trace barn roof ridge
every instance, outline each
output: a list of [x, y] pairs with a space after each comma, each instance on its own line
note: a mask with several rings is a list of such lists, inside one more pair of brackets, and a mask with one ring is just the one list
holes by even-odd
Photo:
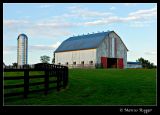
[[[98, 31], [97, 33], [95, 32], [84, 34], [85, 33], [81, 34], [71, 36], [73, 37], [76, 37], [89, 35], [93, 34], [104, 33], [109, 31], [101, 31], [103, 32]], [[70, 36], [70, 38], [71, 38], [71, 37]]]
[[82, 35], [69, 37], [68, 39], [64, 40], [58, 48], [54, 51], [55, 53], [58, 52], [71, 51], [78, 50], [89, 49], [93, 49], [98, 47], [99, 45], [106, 37], [106, 36], [110, 35], [108, 34], [115, 31], [111, 31], [107, 30], [109, 31], [104, 31], [96, 33]]

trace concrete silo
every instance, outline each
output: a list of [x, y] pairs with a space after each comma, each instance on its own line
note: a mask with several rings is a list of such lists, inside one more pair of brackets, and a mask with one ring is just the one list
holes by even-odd
[[20, 34], [17, 39], [18, 46], [17, 47], [17, 61], [18, 65], [24, 65], [28, 63], [28, 37], [24, 34]]

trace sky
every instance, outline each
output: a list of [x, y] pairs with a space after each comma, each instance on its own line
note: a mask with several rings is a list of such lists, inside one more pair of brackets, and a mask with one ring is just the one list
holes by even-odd
[[40, 56], [46, 55], [51, 57], [50, 64], [53, 57], [53, 53], [58, 46], [65, 40], [70, 37], [78, 35], [86, 34], [94, 32], [94, 33], [111, 30], [115, 31], [121, 38], [127, 47], [129, 51], [127, 53], [127, 61], [135, 61], [139, 58], [142, 57], [157, 65], [157, 3], [3, 3], [3, 62], [7, 65], [12, 65], [12, 63], [17, 62], [17, 38], [19, 34], [23, 33], [28, 36], [28, 64], [40, 63]]

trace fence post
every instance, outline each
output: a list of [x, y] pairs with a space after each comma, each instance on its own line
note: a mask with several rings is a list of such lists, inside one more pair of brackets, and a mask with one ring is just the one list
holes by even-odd
[[29, 70], [28, 69], [24, 69], [24, 98], [27, 98], [29, 91]]
[[69, 78], [68, 71], [68, 67], [66, 67], [66, 84], [65, 84], [67, 87], [68, 83], [68, 76]]
[[45, 95], [49, 94], [48, 93], [49, 87], [49, 68], [45, 68]]
[[59, 72], [60, 76], [59, 74], [60, 78], [60, 89], [62, 86], [63, 74], [63, 66], [60, 66]]
[[66, 86], [66, 67], [64, 67], [63, 70], [63, 88], [67, 87]]
[[58, 64], [57, 67], [57, 91], [60, 91], [60, 69]]
[[53, 66], [54, 66], [52, 63], [51, 70], [51, 76], [55, 75], [54, 74], [54, 70], [55, 71]]

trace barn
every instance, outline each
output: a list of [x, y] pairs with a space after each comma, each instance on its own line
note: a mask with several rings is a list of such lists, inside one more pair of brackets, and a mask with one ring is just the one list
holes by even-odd
[[106, 32], [101, 32], [84, 35], [74, 36], [69, 38], [62, 42], [60, 46], [56, 49], [54, 53], [55, 57], [55, 64], [59, 64], [68, 66], [69, 67], [96, 67], [101, 66], [104, 68], [127, 68], [127, 52], [128, 50], [126, 46], [120, 37], [113, 31], [108, 31]]

